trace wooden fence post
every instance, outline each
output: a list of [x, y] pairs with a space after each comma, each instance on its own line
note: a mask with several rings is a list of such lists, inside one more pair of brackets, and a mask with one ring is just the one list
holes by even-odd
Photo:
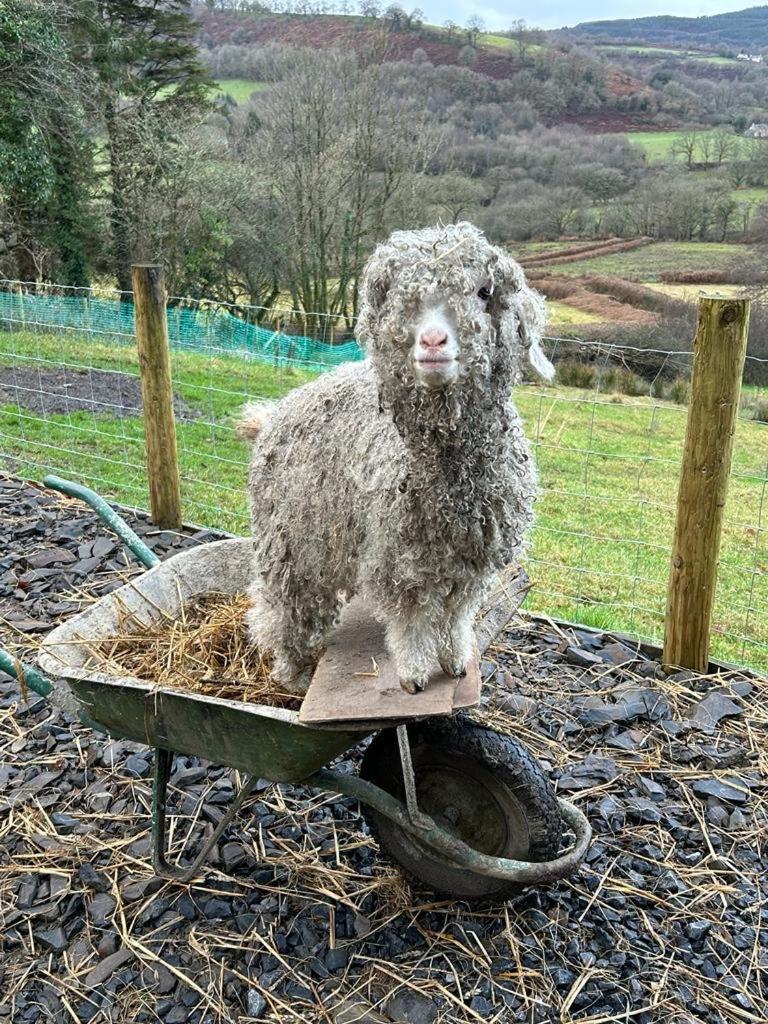
[[724, 509], [731, 467], [734, 431], [738, 410], [749, 323], [749, 300], [711, 296], [700, 298], [687, 424], [678, 495], [676, 521], [668, 585], [663, 662], [665, 666], [686, 668], [705, 673], [709, 663], [710, 631]]
[[182, 524], [179, 469], [166, 311], [166, 297], [162, 270], [158, 265], [132, 265], [136, 334], [141, 383], [151, 515], [154, 522], [163, 529], [178, 529]]

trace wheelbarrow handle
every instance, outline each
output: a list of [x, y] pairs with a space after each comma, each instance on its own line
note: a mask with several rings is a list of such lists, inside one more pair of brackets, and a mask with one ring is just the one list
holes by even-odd
[[[37, 669], [28, 663], [21, 661], [3, 649], [0, 649], [0, 670], [15, 679], [21, 684], [44, 698], [48, 697], [55, 688], [53, 683]], [[78, 715], [82, 724], [101, 733], [108, 734], [105, 727], [93, 720], [84, 710], [80, 710]], [[116, 736], [116, 733], [109, 733]]]
[[159, 558], [137, 535], [124, 520], [103, 498], [90, 488], [49, 474], [42, 480], [45, 486], [69, 496], [79, 498], [93, 508], [99, 517], [119, 538], [146, 568], [151, 568], [159, 563]]
[[52, 683], [34, 667], [19, 660], [4, 650], [0, 649], [0, 670], [24, 684], [27, 688], [44, 697], [48, 696], [54, 688]]

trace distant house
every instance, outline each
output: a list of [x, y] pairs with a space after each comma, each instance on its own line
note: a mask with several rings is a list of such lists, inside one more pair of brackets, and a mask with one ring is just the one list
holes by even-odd
[[745, 134], [746, 136], [754, 138], [768, 138], [768, 124], [764, 123], [753, 123], [746, 129]]
[[763, 63], [763, 56], [760, 54], [752, 54], [742, 51], [737, 54], [736, 59], [739, 60], [759, 64]]

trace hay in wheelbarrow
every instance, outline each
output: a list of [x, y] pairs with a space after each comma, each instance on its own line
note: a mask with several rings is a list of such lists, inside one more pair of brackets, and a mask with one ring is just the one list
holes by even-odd
[[279, 690], [270, 675], [270, 660], [253, 645], [247, 634], [245, 616], [249, 606], [248, 595], [210, 593], [197, 596], [181, 609], [179, 617], [163, 616], [158, 623], [145, 624], [126, 608], [119, 622], [119, 632], [90, 645], [92, 660], [89, 667], [118, 675], [129, 675], [152, 682], [159, 687], [168, 687], [217, 698], [296, 709], [300, 706], [301, 698]]

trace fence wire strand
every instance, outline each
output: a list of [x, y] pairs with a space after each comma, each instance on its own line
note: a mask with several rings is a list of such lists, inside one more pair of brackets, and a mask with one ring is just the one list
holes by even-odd
[[[689, 366], [692, 353], [552, 336], [544, 343], [564, 378], [555, 386], [523, 384], [514, 396], [535, 453], [541, 489], [528, 567], [535, 584], [527, 605], [534, 611], [659, 642], [662, 632], [679, 471], [687, 408], [658, 394], [671, 369]], [[149, 504], [131, 294], [0, 282], [0, 469], [37, 480], [49, 472], [82, 480], [124, 505], [145, 508]], [[168, 315], [184, 515], [187, 522], [240, 534], [247, 533], [247, 450], [234, 429], [242, 403], [252, 398], [276, 399], [349, 356], [361, 358], [347, 321], [326, 316], [173, 297]], [[715, 606], [713, 656], [768, 669], [768, 428], [752, 415], [762, 397], [758, 389], [745, 388], [736, 436]], [[644, 378], [645, 394], [622, 394], [617, 385], [617, 371], [655, 357]], [[571, 360], [591, 368], [583, 386], [572, 386], [564, 372]]]

